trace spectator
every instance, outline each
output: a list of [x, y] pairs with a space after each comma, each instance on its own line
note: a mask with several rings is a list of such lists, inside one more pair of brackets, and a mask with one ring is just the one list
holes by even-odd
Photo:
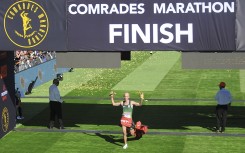
[[55, 51], [25, 51], [17, 50], [15, 53], [15, 59], [14, 57], [15, 65], [15, 73], [29, 68], [42, 63], [50, 60], [55, 58]]

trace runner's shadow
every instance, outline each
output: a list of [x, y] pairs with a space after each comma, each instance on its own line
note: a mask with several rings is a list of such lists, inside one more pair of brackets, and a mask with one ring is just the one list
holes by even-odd
[[118, 139], [118, 137], [117, 136], [109, 135], [104, 135], [100, 133], [91, 134], [87, 133], [83, 133], [90, 136], [97, 136], [103, 139], [107, 142], [111, 143], [118, 146], [124, 146], [120, 143], [123, 143], [122, 139]]
[[[97, 136], [105, 140], [106, 142], [111, 143], [115, 145], [120, 146], [122, 147], [124, 144], [123, 139], [119, 136], [108, 135], [99, 133], [95, 133], [95, 135], [93, 134], [83, 133], [90, 136]], [[130, 141], [137, 140], [136, 138], [128, 138], [127, 141]]]

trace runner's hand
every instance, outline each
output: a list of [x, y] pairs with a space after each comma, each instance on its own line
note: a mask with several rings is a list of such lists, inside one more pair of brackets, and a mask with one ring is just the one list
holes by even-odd
[[113, 91], [111, 91], [109, 95], [110, 96], [114, 96], [116, 93]]
[[141, 99], [144, 100], [144, 93], [143, 92], [139, 92], [140, 96]]

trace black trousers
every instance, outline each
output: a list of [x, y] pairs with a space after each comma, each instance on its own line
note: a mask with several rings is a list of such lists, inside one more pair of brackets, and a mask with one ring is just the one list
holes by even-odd
[[21, 102], [20, 98], [16, 97], [16, 102], [15, 100], [17, 108], [16, 116], [18, 116], [22, 117], [22, 113]]
[[220, 129], [224, 130], [226, 126], [227, 118], [228, 105], [217, 105], [216, 108], [216, 115], [217, 123], [217, 127], [218, 129], [222, 128]]
[[19, 105], [17, 109], [18, 111], [17, 115], [18, 114], [17, 116], [23, 117], [22, 116], [22, 109]]
[[62, 119], [62, 104], [59, 102], [54, 101], [50, 101], [49, 103], [50, 107], [50, 121], [55, 121], [55, 120], [56, 115], [58, 119]]

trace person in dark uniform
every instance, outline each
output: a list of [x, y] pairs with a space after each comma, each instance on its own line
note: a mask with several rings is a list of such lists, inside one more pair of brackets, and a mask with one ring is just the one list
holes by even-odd
[[50, 116], [49, 129], [53, 129], [55, 121], [55, 117], [57, 116], [60, 127], [60, 129], [64, 129], [64, 127], [62, 117], [62, 105], [63, 101], [60, 96], [60, 93], [58, 89], [59, 84], [59, 80], [54, 78], [53, 83], [49, 88], [49, 100], [50, 112]]
[[232, 97], [230, 91], [229, 92], [226, 88], [225, 90], [226, 83], [224, 82], [220, 82], [219, 87], [220, 89], [217, 93], [215, 97], [216, 101], [217, 99], [216, 114], [217, 122], [217, 126], [216, 128], [217, 132], [221, 132], [221, 133], [225, 131], [226, 124], [227, 118], [228, 105], [229, 107], [232, 101]]
[[18, 119], [19, 120], [24, 119], [22, 111], [21, 102], [21, 94], [19, 90], [18, 91], [18, 87], [15, 91], [15, 96], [16, 108], [17, 112], [16, 113], [16, 119]]

